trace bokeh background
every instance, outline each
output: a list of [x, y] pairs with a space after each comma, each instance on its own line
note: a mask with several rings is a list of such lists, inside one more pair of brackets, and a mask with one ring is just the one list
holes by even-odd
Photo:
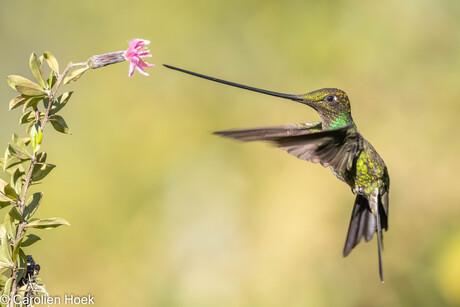
[[[136, 1], [0, 1], [0, 102], [0, 144], [6, 145], [13, 131], [24, 134], [24, 128], [16, 124], [21, 111], [7, 112], [8, 101], [16, 94], [4, 82], [8, 74], [19, 74], [32, 78], [27, 65], [31, 52], [51, 51], [61, 63], [85, 61], [91, 55], [127, 49], [127, 40], [138, 37], [151, 40], [152, 67], [149, 78], [137, 74], [129, 79], [127, 62], [86, 73], [80, 81], [67, 87], [76, 91], [64, 114], [73, 136], [46, 130], [42, 147], [58, 166], [37, 190], [46, 192], [39, 215], [66, 217], [73, 226], [39, 233], [44, 240], [28, 249], [42, 267], [40, 275], [50, 295], [94, 295], [97, 306], [460, 306], [460, 221], [459, 164], [460, 142], [458, 123], [460, 111], [460, 2], [456, 0], [322, 1], [288, 1], [246, 0], [221, 1], [198, 0]], [[376, 242], [362, 243], [345, 259], [341, 255], [354, 198], [349, 188], [321, 166], [306, 163], [266, 144], [241, 144], [210, 135], [210, 131], [231, 128], [273, 125], [318, 120], [314, 111], [299, 104], [212, 83], [163, 68], [162, 62], [254, 86], [289, 93], [302, 93], [324, 87], [343, 88], [351, 98], [354, 118], [361, 131], [385, 159], [391, 176], [390, 227], [385, 236], [384, 264], [386, 283], [378, 281]]]

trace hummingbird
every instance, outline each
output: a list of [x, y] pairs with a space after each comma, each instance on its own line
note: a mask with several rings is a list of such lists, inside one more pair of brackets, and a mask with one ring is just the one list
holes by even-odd
[[168, 68], [198, 77], [235, 87], [264, 94], [295, 101], [306, 105], [312, 108], [319, 114], [321, 121], [267, 127], [218, 131], [213, 134], [245, 142], [254, 141], [268, 141], [292, 155], [302, 160], [320, 164], [324, 167], [328, 167], [336, 177], [350, 186], [352, 191], [356, 195], [343, 251], [343, 257], [347, 256], [363, 237], [367, 243], [372, 239], [375, 232], [377, 237], [379, 272], [380, 281], [384, 283], [382, 259], [383, 239], [383, 230], [388, 230], [389, 198], [389, 176], [387, 168], [383, 160], [371, 144], [362, 136], [352, 118], [349, 98], [345, 92], [336, 88], [325, 88], [298, 95], [280, 93], [244, 85], [212, 77], [164, 64]]

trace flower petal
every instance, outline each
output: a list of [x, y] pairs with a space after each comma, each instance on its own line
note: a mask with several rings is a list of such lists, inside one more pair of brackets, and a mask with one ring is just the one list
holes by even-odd
[[136, 65], [135, 64], [131, 62], [130, 64], [129, 71], [129, 76], [130, 78], [133, 74], [135, 70]]
[[135, 68], [141, 73], [145, 75], [149, 75], [142, 67], [151, 67], [155, 65], [147, 63], [141, 59], [144, 58], [148, 58], [153, 56], [149, 54], [150, 51], [146, 45], [150, 44], [150, 41], [137, 38], [130, 41], [128, 49], [124, 52], [124, 56], [130, 63], [129, 76], [133, 75]]

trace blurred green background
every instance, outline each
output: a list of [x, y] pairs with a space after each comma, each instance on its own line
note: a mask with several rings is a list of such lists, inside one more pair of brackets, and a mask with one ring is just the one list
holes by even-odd
[[[100, 306], [460, 306], [460, 221], [459, 164], [460, 142], [458, 123], [460, 108], [460, 2], [456, 0], [323, 1], [207, 0], [129, 1], [28, 1], [0, 1], [0, 100], [4, 102], [0, 114], [0, 144], [5, 147], [13, 131], [24, 134], [24, 127], [18, 127], [19, 110], [7, 112], [8, 101], [16, 94], [5, 84], [6, 75], [19, 74], [32, 78], [27, 66], [30, 54], [51, 51], [63, 66], [70, 61], [84, 61], [91, 55], [127, 49], [127, 40], [138, 37], [151, 40], [154, 68], [148, 70], [150, 78], [136, 74], [129, 79], [127, 62], [86, 73], [80, 81], [67, 87], [76, 90], [70, 104], [63, 112], [73, 136], [66, 136], [47, 128], [42, 148], [58, 166], [37, 190], [46, 192], [39, 216], [64, 216], [73, 226], [39, 233], [44, 240], [28, 250], [42, 267], [40, 275], [50, 295], [91, 294]], [[306, 163], [264, 144], [240, 144], [210, 135], [213, 130], [311, 121], [319, 119], [313, 110], [299, 104], [220, 85], [165, 69], [162, 62], [253, 86], [289, 93], [302, 93], [324, 87], [337, 87], [346, 91], [351, 99], [354, 118], [361, 131], [385, 159], [391, 179], [389, 232], [385, 233], [384, 265], [386, 284], [378, 283], [376, 242], [362, 243], [345, 260], [341, 255], [354, 198], [349, 188], [321, 166]]]

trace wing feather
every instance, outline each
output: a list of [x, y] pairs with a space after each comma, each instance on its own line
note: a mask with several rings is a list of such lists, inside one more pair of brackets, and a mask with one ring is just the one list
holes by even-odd
[[286, 151], [297, 158], [315, 163], [319, 163], [325, 167], [330, 167], [335, 171], [342, 172], [351, 169], [355, 158], [361, 149], [362, 138], [352, 124], [336, 129], [324, 131], [321, 130], [321, 122], [315, 122], [272, 127], [235, 130], [217, 131], [215, 134], [243, 141], [269, 141], [274, 143], [280, 148]]
[[321, 122], [312, 122], [310, 123], [304, 123], [292, 124], [280, 126], [267, 127], [244, 129], [239, 129], [219, 131], [214, 132], [214, 134], [235, 139], [246, 142], [249, 141], [268, 141], [283, 137], [297, 136], [302, 135], [309, 134], [322, 131], [322, 126]]

